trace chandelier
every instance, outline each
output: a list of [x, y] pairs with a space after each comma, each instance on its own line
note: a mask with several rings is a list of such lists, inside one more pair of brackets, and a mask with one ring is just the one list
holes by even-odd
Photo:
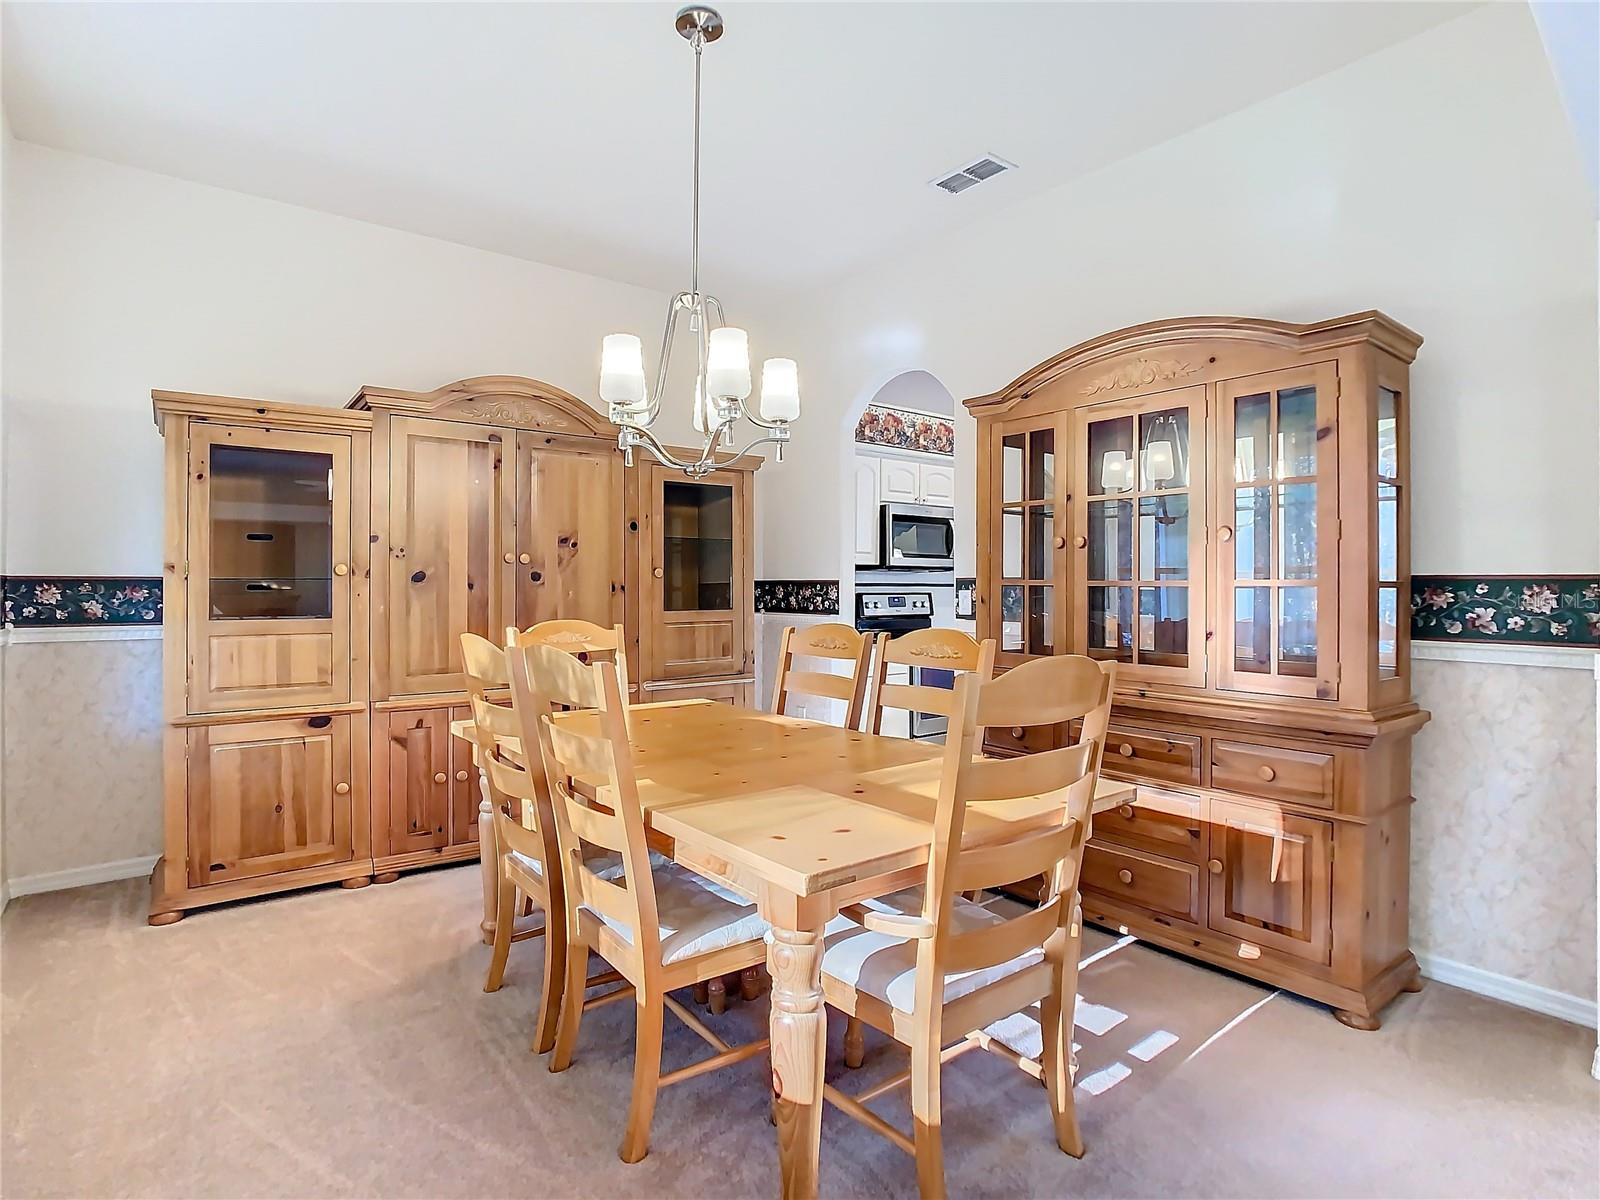
[[[714, 9], [691, 4], [677, 12], [674, 26], [694, 51], [694, 112], [691, 271], [689, 290], [678, 292], [669, 303], [654, 387], [647, 389], [641, 338], [630, 333], [609, 334], [603, 339], [599, 390], [612, 422], [619, 426], [619, 445], [629, 466], [633, 465], [635, 448], [643, 448], [660, 462], [698, 479], [716, 469], [715, 451], [733, 446], [736, 424], [744, 418], [757, 427], [758, 435], [735, 453], [742, 454], [762, 443], [776, 443], [779, 462], [800, 408], [797, 367], [793, 359], [769, 358], [762, 364], [759, 414], [745, 406], [753, 388], [746, 330], [726, 325], [720, 300], [699, 290], [701, 62], [704, 46], [723, 35], [723, 20]], [[692, 422], [703, 441], [698, 455], [685, 460], [674, 456], [650, 430], [660, 412], [677, 325], [684, 317], [695, 340], [697, 357]]]

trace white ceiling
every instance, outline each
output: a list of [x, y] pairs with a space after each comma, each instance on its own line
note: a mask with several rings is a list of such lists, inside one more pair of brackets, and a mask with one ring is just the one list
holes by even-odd
[[[675, 4], [4, 3], [4, 107], [15, 137], [201, 182], [655, 288], [687, 287], [691, 51], [671, 30]], [[727, 0], [727, 35], [705, 52], [704, 279], [712, 290], [762, 289], [770, 294], [821, 283], [894, 248], [1081, 175], [1452, 18], [1470, 5], [1434, 3], [767, 3]], [[954, 198], [927, 187], [927, 181], [985, 151], [1013, 160], [1021, 169]]]

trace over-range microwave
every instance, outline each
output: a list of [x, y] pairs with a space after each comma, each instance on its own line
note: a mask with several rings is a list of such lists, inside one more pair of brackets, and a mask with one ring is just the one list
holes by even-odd
[[884, 568], [954, 569], [954, 509], [950, 507], [902, 503], [884, 503], [881, 507], [880, 532], [880, 562]]

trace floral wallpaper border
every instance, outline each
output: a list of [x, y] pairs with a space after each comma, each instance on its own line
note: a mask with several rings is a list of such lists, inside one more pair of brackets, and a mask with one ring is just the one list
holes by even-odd
[[1461, 643], [1600, 646], [1600, 576], [1416, 575], [1412, 577], [1412, 639]]
[[954, 425], [951, 419], [917, 411], [869, 404], [860, 418], [855, 433], [855, 441], [859, 443], [950, 456], [954, 455]]
[[19, 627], [51, 627], [137, 625], [160, 625], [162, 618], [162, 580], [158, 577], [108, 577], [2, 576], [5, 625]]
[[838, 580], [756, 580], [755, 585], [755, 610], [759, 613], [781, 613], [807, 615], [837, 615], [840, 610], [840, 586]]

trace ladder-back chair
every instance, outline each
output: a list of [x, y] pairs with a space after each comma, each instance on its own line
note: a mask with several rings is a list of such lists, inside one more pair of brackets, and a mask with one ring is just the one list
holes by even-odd
[[[843, 623], [825, 623], [803, 628], [788, 626], [783, 631], [777, 660], [776, 679], [772, 712], [782, 716], [790, 695], [804, 695], [840, 701], [846, 706], [843, 727], [856, 730], [861, 716], [873, 638]], [[847, 662], [850, 667], [849, 673], [842, 675], [816, 670], [796, 670], [793, 663], [796, 657], [816, 658]]]
[[[636, 1045], [632, 1096], [620, 1157], [630, 1163], [645, 1157], [658, 1088], [763, 1054], [767, 1039], [732, 1048], [668, 993], [764, 962], [766, 925], [753, 904], [673, 863], [652, 869], [617, 671], [610, 663], [584, 664], [547, 646], [535, 645], [508, 650], [513, 693], [519, 712], [537, 713], [537, 738], [551, 794], [565, 886], [567, 929], [567, 977], [550, 1071], [559, 1072], [570, 1066], [584, 1010], [631, 995], [636, 1011]], [[669, 1009], [714, 1049], [711, 1057], [664, 1074], [660, 1071], [664, 1012]], [[607, 961], [625, 983], [621, 988], [586, 1000], [584, 975], [591, 950]], [[605, 781], [596, 797], [611, 809], [589, 805], [571, 786], [571, 778]], [[612, 851], [623, 863], [616, 875], [594, 871], [594, 850]], [[555, 712], [555, 705], [596, 710], [587, 729], [576, 728], [569, 714]]]
[[[922, 1196], [944, 1195], [940, 1097], [940, 1063], [967, 1049], [990, 1049], [1044, 1077], [1059, 1148], [1076, 1158], [1084, 1152], [1073, 1101], [1071, 1051], [1081, 937], [1078, 882], [1111, 702], [1115, 666], [1072, 655], [1031, 660], [984, 684], [969, 674], [956, 681], [957, 707], [948, 736], [928, 871], [917, 907], [892, 898], [849, 907], [826, 939], [821, 973], [827, 1003], [866, 1022], [910, 1048], [911, 1069], [855, 1098], [826, 1087], [826, 1099], [914, 1156]], [[975, 732], [987, 726], [1059, 724], [1084, 717], [1084, 734], [1077, 745], [1009, 759], [984, 759], [976, 755]], [[1044, 1047], [1042, 1062], [1023, 1061], [984, 1033], [985, 1027], [1039, 1003]], [[960, 894], [1038, 875], [1047, 879], [1040, 907], [1009, 918], [967, 900]], [[909, 1081], [914, 1124], [911, 1138], [866, 1108], [863, 1102]]]

